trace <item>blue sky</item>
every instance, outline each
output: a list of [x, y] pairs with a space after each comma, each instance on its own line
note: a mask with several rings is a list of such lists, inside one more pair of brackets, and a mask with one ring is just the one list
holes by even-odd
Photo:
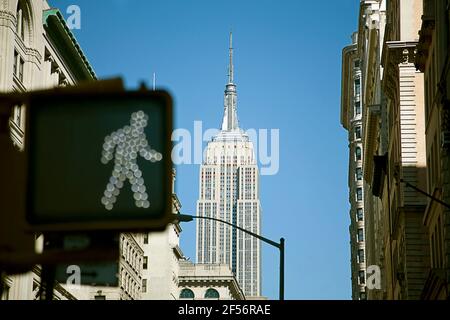
[[[218, 128], [221, 122], [223, 107], [223, 93], [227, 72], [229, 30], [233, 30], [235, 54], [235, 79], [238, 87], [238, 114], [242, 128], [280, 129], [280, 169], [278, 175], [261, 177], [261, 200], [263, 211], [262, 235], [276, 240], [286, 237], [286, 299], [351, 299], [347, 173], [348, 163], [347, 134], [339, 123], [340, 99], [341, 49], [350, 43], [350, 36], [356, 27], [359, 0], [330, 1], [296, 1], [255, 0], [249, 1], [173, 0], [155, 1], [133, 0], [52, 0], [51, 4], [61, 9], [64, 15], [68, 5], [77, 4], [81, 9], [81, 29], [73, 31], [99, 77], [123, 76], [129, 89], [137, 87], [140, 81], [146, 81], [150, 87], [153, 71], [157, 76], [157, 86], [169, 90], [175, 99], [175, 127], [193, 130], [194, 121], [201, 120], [205, 128]], [[177, 192], [186, 213], [194, 214], [198, 191], [198, 165], [182, 165], [177, 167]], [[274, 299], [278, 298], [278, 251], [274, 248], [263, 245], [263, 295]], [[186, 255], [195, 258], [195, 223], [183, 225], [181, 247]]]

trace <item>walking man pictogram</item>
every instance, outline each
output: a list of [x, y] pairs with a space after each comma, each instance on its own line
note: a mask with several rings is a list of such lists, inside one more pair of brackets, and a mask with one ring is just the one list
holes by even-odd
[[157, 162], [162, 160], [162, 154], [152, 149], [149, 145], [144, 131], [148, 123], [148, 116], [142, 111], [138, 111], [131, 115], [130, 125], [122, 128], [105, 137], [101, 161], [103, 164], [107, 164], [114, 159], [114, 168], [108, 184], [101, 200], [102, 203], [108, 211], [112, 210], [123, 187], [127, 179], [130, 183], [135, 203], [138, 208], [150, 208], [150, 203], [142, 172], [137, 164], [137, 160], [138, 154], [145, 159], [152, 162]]

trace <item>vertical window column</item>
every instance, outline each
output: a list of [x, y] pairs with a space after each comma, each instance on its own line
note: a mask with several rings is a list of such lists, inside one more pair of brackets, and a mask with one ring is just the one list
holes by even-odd
[[355, 104], [355, 115], [360, 115], [361, 113], [361, 103], [360, 101], [356, 101]]

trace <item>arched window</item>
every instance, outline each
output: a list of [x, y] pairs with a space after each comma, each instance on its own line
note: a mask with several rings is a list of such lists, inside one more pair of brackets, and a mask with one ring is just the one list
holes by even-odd
[[180, 292], [180, 299], [194, 299], [195, 296], [192, 290], [185, 288]]
[[205, 298], [210, 299], [219, 299], [220, 297], [220, 296], [217, 290], [211, 288], [207, 290], [205, 294]]
[[16, 32], [19, 37], [27, 44], [28, 44], [28, 35], [30, 32], [30, 15], [29, 8], [27, 4], [26, 0], [19, 0], [18, 3], [16, 11]]

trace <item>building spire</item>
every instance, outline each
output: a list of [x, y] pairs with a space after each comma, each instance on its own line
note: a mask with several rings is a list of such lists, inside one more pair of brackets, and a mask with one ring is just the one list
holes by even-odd
[[232, 36], [232, 32], [230, 32], [229, 53], [228, 83], [227, 83], [225, 91], [224, 106], [224, 115], [222, 125], [222, 131], [233, 131], [239, 129], [239, 127], [236, 108], [237, 102], [236, 84], [234, 82], [234, 76], [233, 55]]
[[229, 47], [229, 68], [228, 79], [228, 83], [233, 83], [234, 79], [234, 73], [233, 58], [233, 54], [232, 37], [232, 33], [230, 30]]

